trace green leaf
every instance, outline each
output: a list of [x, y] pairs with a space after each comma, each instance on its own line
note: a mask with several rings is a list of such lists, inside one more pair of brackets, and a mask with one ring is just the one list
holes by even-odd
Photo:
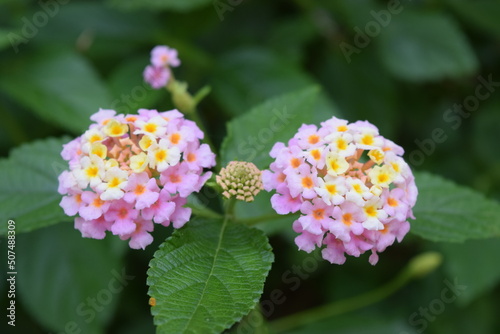
[[[126, 9], [133, 9], [144, 8], [156, 10], [169, 10], [181, 12], [187, 12], [207, 5], [213, 2], [213, 0], [188, 0], [190, 1], [182, 0], [107, 0], [112, 6], [121, 8]], [[217, 15], [217, 12], [214, 6], [214, 15]]]
[[500, 10], [500, 3], [495, 0], [478, 0], [474, 1], [462, 0], [447, 0], [446, 2], [451, 6], [460, 17], [481, 29], [485, 32], [490, 33], [496, 36], [500, 36], [500, 22], [498, 19], [498, 14]]
[[9, 35], [10, 31], [4, 29], [0, 29], [0, 50], [2, 50], [6, 48], [11, 45], [11, 40], [10, 42]]
[[[244, 48], [225, 54], [218, 58], [217, 67], [213, 81], [214, 93], [225, 110], [231, 115], [239, 115], [263, 101], [285, 93], [307, 88], [318, 83], [309, 76], [297, 65], [285, 59], [280, 55], [268, 50], [260, 48]], [[332, 113], [331, 101], [321, 92], [319, 97], [322, 115], [317, 115], [321, 118], [325, 114]]]
[[48, 52], [34, 58], [28, 58], [23, 61], [2, 69], [0, 80], [0, 88], [12, 97], [47, 121], [79, 134], [89, 127], [90, 121], [89, 117], [100, 109], [110, 107], [110, 95], [92, 67], [79, 55], [73, 52]]
[[[476, 113], [471, 120], [473, 124], [473, 131], [472, 140], [474, 153], [487, 164], [491, 164], [494, 171], [498, 170], [493, 165], [500, 162], [500, 145], [498, 145], [498, 124], [500, 124], [500, 113], [497, 111], [500, 110], [500, 101], [498, 100], [481, 107], [481, 112]], [[495, 172], [495, 175], [500, 176], [499, 174]]]
[[175, 231], [171, 238], [162, 244], [150, 264], [148, 275], [149, 295], [156, 299], [156, 305], [151, 310], [159, 333], [219, 333], [241, 319], [254, 307], [263, 291], [263, 284], [273, 261], [273, 255], [267, 239], [261, 231], [241, 225], [215, 220], [199, 220], [190, 221], [184, 228]]
[[[58, 175], [68, 167], [60, 155], [62, 145], [69, 141], [68, 137], [56, 139], [52, 138], [35, 142], [21, 146], [13, 150], [9, 158], [0, 160], [0, 173], [2, 177], [0, 185], [0, 220], [14, 219], [16, 223], [16, 229], [18, 233], [30, 231], [41, 227], [61, 222], [67, 217], [59, 205], [62, 196], [57, 192], [58, 184]], [[6, 234], [7, 224], [0, 224], [0, 235]]]
[[[202, 191], [201, 193], [197, 194], [192, 194], [187, 198], [187, 202], [185, 206], [191, 208], [193, 214], [199, 216], [209, 218], [218, 219], [222, 217], [222, 215], [214, 211], [205, 205], [208, 203], [204, 203], [196, 196], [198, 195], [203, 196], [201, 197], [205, 199]], [[214, 197], [216, 196], [215, 194]]]
[[[332, 16], [337, 20], [347, 25], [348, 29], [352, 29], [357, 26], [364, 27], [368, 22], [373, 20], [374, 18], [370, 12], [372, 10], [379, 10], [377, 2], [374, 0], [360, 0], [356, 1], [344, 0], [339, 0], [335, 1], [329, 1], [325, 2], [325, 6], [330, 9], [333, 14]], [[387, 3], [386, 6], [387, 9]]]
[[426, 173], [416, 173], [416, 181], [419, 192], [417, 203], [413, 211], [416, 219], [412, 224], [411, 231], [416, 234], [426, 239], [434, 241], [461, 242], [470, 239], [479, 239], [500, 236], [500, 204], [471, 189], [456, 184], [441, 177]]
[[154, 109], [155, 104], [165, 94], [163, 90], [155, 90], [143, 80], [142, 73], [145, 67], [150, 62], [148, 55], [131, 60], [128, 59], [118, 66], [115, 71], [111, 74], [109, 81], [109, 85], [115, 99], [111, 102], [110, 107], [120, 113], [137, 113], [138, 108]]
[[500, 253], [500, 238], [480, 240], [470, 240], [461, 244], [443, 243], [438, 246], [444, 254], [445, 258], [444, 264], [445, 270], [450, 278], [457, 278], [459, 284], [468, 286], [459, 294], [457, 301], [463, 305], [469, 303], [482, 294], [493, 288], [500, 279], [500, 266], [498, 266], [496, 260], [493, 256]]
[[257, 305], [249, 314], [242, 318], [240, 322], [236, 324], [228, 330], [223, 333], [225, 334], [269, 334], [269, 331], [266, 320], [260, 310], [260, 305]]
[[292, 223], [299, 218], [299, 214], [281, 215], [277, 214], [271, 205], [271, 198], [274, 192], [261, 191], [256, 197], [254, 201], [249, 203], [247, 202], [237, 201], [234, 209], [236, 217], [245, 222], [251, 221], [253, 226], [262, 230], [267, 236], [272, 235], [282, 231], [292, 231]]
[[416, 333], [412, 328], [406, 319], [399, 319], [394, 317], [392, 313], [376, 312], [372, 312], [362, 316], [358, 314], [332, 317], [318, 322], [295, 329], [290, 330], [285, 333], [290, 334], [330, 333], [341, 334], [385, 334], [389, 333], [408, 334]]
[[104, 327], [111, 319], [121, 293], [134, 277], [123, 267], [122, 256], [126, 247], [126, 243], [113, 236], [104, 240], [83, 239], [78, 231], [73, 228], [73, 223], [68, 222], [17, 236], [16, 244], [17, 262], [17, 282], [20, 301], [29, 313], [43, 326], [52, 331], [63, 332], [104, 333]]
[[[324, 60], [318, 64], [316, 71], [323, 85], [351, 122], [359, 120], [367, 120], [376, 125], [384, 137], [389, 138], [397, 129], [398, 109], [396, 104], [398, 100], [398, 94], [397, 87], [392, 77], [388, 75], [378, 58], [368, 51], [352, 55], [353, 63], [347, 66], [346, 60], [339, 48], [325, 54]], [[359, 97], [362, 91], [362, 98]], [[330, 73], [335, 73], [334, 77]]]
[[[143, 13], [120, 11], [105, 5], [101, 2], [85, 1], [72, 1], [60, 7], [56, 15], [51, 17], [47, 25], [40, 29], [32, 43], [43, 50], [48, 46], [75, 45], [77, 49], [83, 51], [86, 56], [95, 61], [100, 65], [104, 65], [106, 72], [114, 66], [115, 62], [122, 59], [127, 59], [135, 53], [139, 47], [144, 47], [142, 54], [148, 56], [147, 50], [157, 43], [154, 32], [162, 28], [156, 13], [143, 11]], [[19, 48], [22, 52], [27, 45], [20, 44]], [[149, 61], [142, 64], [144, 68]], [[103, 61], [105, 58], [111, 62]], [[143, 79], [141, 74], [138, 79]]]
[[[254, 163], [261, 169], [268, 167], [272, 160], [269, 155], [272, 146], [279, 141], [286, 142], [291, 139], [303, 123], [314, 123], [315, 108], [319, 91], [318, 87], [310, 87], [295, 92], [284, 94], [268, 100], [229, 122], [227, 126], [228, 134], [221, 147], [221, 157], [223, 166], [232, 160], [249, 161]], [[321, 120], [327, 120], [326, 116]]]
[[386, 67], [394, 76], [411, 81], [438, 80], [449, 77], [454, 78], [470, 75], [478, 69], [478, 61], [465, 37], [453, 19], [445, 15], [437, 13], [419, 13], [406, 10], [399, 15], [393, 17], [393, 21], [383, 29], [379, 39], [379, 49], [382, 60]]

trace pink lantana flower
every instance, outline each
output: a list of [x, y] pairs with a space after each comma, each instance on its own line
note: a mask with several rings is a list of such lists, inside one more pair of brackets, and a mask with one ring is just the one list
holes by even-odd
[[133, 208], [133, 205], [122, 200], [118, 200], [120, 201], [115, 202], [113, 206], [104, 216], [106, 220], [114, 222], [111, 228], [111, 232], [115, 235], [126, 235], [130, 234], [134, 231], [136, 227], [133, 220], [136, 220], [139, 214], [139, 211]]
[[172, 200], [172, 196], [165, 190], [160, 191], [158, 200], [150, 206], [142, 210], [142, 217], [148, 220], [152, 220], [156, 223], [168, 226], [170, 221], [170, 218], [176, 207], [176, 203]]
[[194, 122], [186, 120], [177, 110], [162, 112], [155, 110], [140, 109], [137, 115], [122, 115], [113, 110], [103, 109], [90, 117], [94, 122], [84, 134], [64, 146], [62, 156], [69, 164], [69, 169], [60, 173], [58, 190], [63, 196], [60, 204], [66, 214], [71, 216], [78, 215], [75, 219], [75, 227], [86, 237], [103, 239], [107, 230], [123, 239], [130, 239], [129, 245], [133, 248], [143, 248], [152, 242], [151, 232], [155, 223], [167, 226], [172, 222], [175, 228], [180, 228], [190, 219], [191, 209], [182, 207], [186, 204], [186, 199], [191, 193], [199, 191], [212, 173], [204, 170], [215, 166], [215, 157], [207, 145], [201, 145], [200, 139], [204, 135]]
[[167, 85], [171, 75], [169, 70], [163, 67], [159, 67], [148, 65], [144, 70], [143, 75], [144, 81], [151, 85], [151, 87], [155, 89], [159, 89]]
[[154, 224], [149, 220], [139, 218], [139, 219], [134, 220], [135, 228], [133, 232], [129, 234], [119, 236], [123, 240], [131, 239], [129, 241], [129, 246], [134, 249], [144, 249], [148, 245], [152, 243], [153, 239], [150, 233], [154, 230]]
[[152, 49], [151, 54], [151, 63], [155, 66], [161, 66], [166, 67], [164, 66], [176, 67], [180, 65], [180, 61], [178, 58], [178, 53], [176, 49], [170, 48], [166, 46], [157, 46]]
[[293, 224], [294, 231], [299, 233], [295, 241], [300, 250], [311, 251], [316, 248], [322, 248], [322, 257], [332, 263], [343, 264], [346, 259], [346, 254], [357, 257], [369, 250], [373, 252], [369, 259], [371, 264], [376, 264], [378, 257], [377, 252], [381, 252], [396, 240], [401, 241], [409, 229], [408, 219], [413, 217], [412, 208], [415, 204], [418, 193], [411, 170], [402, 157], [403, 149], [391, 141], [379, 135], [378, 128], [366, 121], [360, 121], [353, 123], [333, 117], [321, 124], [319, 128], [314, 125], [302, 125], [287, 144], [279, 142], [275, 144], [270, 153], [275, 160], [262, 175], [265, 190], [277, 192], [271, 198], [272, 207], [279, 214], [288, 214], [300, 211], [301, 215]]
[[129, 179], [127, 186], [125, 189], [127, 192], [124, 196], [124, 200], [129, 203], [135, 203], [135, 209], [140, 210], [149, 207], [158, 200], [160, 188], [158, 187], [157, 182], [155, 178], [150, 178], [146, 172], [136, 174], [132, 174]]
[[151, 52], [151, 64], [146, 67], [143, 73], [144, 81], [151, 85], [155, 89], [159, 89], [167, 85], [172, 75], [170, 67], [176, 67], [180, 65], [180, 61], [178, 58], [177, 50], [170, 48], [166, 46], [156, 46]]

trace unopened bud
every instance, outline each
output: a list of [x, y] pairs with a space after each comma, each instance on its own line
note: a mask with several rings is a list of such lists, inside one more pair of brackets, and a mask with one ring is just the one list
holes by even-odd
[[252, 163], [248, 162], [232, 161], [224, 168], [222, 168], [220, 173], [216, 178], [217, 183], [222, 187], [224, 196], [228, 198], [234, 196], [239, 200], [250, 202], [254, 200], [254, 198], [263, 188], [261, 175], [261, 171]]

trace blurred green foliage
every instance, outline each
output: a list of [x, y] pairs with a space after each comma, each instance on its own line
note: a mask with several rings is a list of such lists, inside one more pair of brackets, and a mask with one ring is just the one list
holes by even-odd
[[[0, 7], [0, 156], [7, 157], [16, 146], [51, 137], [76, 136], [91, 123], [87, 117], [102, 107], [130, 113], [139, 108], [171, 109], [171, 104], [166, 92], [153, 91], [141, 81], [151, 47], [162, 43], [178, 49], [182, 64], [175, 72], [176, 77], [189, 83], [191, 93], [208, 84], [213, 92], [198, 106], [210, 134], [218, 147], [226, 136], [226, 122], [272, 97], [315, 85], [322, 88], [313, 119], [318, 123], [329, 111], [352, 121], [365, 119], [378, 126], [383, 135], [402, 145], [414, 170], [432, 171], [478, 191], [492, 199], [500, 200], [500, 152], [498, 146], [500, 122], [500, 43], [500, 0], [439, 0], [387, 1], [365, 0], [286, 1], [238, 0], [93, 1], [73, 0], [33, 1], [1, 0]], [[500, 306], [500, 274], [497, 257], [499, 238], [452, 244], [430, 242], [412, 234], [383, 253], [377, 267], [368, 266], [367, 257], [349, 258], [344, 266], [333, 266], [323, 261], [311, 263], [311, 255], [296, 250], [293, 231], [286, 229], [270, 237], [276, 257], [261, 300], [270, 300], [273, 291], [282, 291], [282, 303], [272, 303], [274, 309], [261, 309], [271, 319], [365, 292], [389, 281], [411, 256], [427, 249], [443, 252], [444, 266], [426, 278], [415, 281], [381, 303], [301, 329], [292, 333], [420, 333], [425, 328], [425, 333], [500, 333], [500, 322], [496, 313]], [[75, 318], [82, 333], [153, 333], [154, 329], [147, 301], [146, 272], [150, 258], [170, 231], [155, 231], [155, 242], [143, 252], [129, 251], [124, 256], [113, 240], [88, 242], [62, 224], [18, 236], [19, 288], [24, 292], [17, 295], [17, 332], [44, 333], [55, 331], [71, 333], [68, 322]], [[74, 308], [106, 287], [112, 277], [110, 267], [136, 277], [113, 297], [96, 319], [88, 322]], [[441, 302], [443, 291], [454, 280], [468, 287], [450, 303]], [[6, 291], [2, 283], [0, 307], [6, 307]], [[5, 282], [6, 264], [2, 258], [0, 278]], [[11, 333], [4, 319], [0, 325], [2, 333]], [[6, 189], [8, 175], [1, 175], [2, 189]], [[260, 321], [254, 332], [266, 332]], [[43, 179], [39, 186], [43, 197]], [[420, 313], [429, 308], [427, 317]], [[268, 222], [282, 225], [282, 220]]]

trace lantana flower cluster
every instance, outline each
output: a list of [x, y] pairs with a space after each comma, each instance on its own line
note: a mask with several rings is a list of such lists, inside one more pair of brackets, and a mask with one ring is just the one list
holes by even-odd
[[149, 84], [155, 89], [159, 89], [167, 85], [171, 77], [171, 67], [178, 67], [181, 63], [178, 57], [178, 53], [176, 49], [171, 48], [164, 46], [159, 45], [153, 48], [151, 52], [151, 64], [146, 67], [143, 73], [144, 80]]
[[270, 170], [263, 171], [264, 188], [268, 191], [277, 190], [270, 200], [277, 214], [302, 213], [293, 224], [294, 231], [300, 234], [294, 240], [300, 250], [310, 252], [317, 247], [322, 248], [322, 257], [332, 263], [343, 264], [346, 259], [345, 254], [357, 257], [371, 249], [369, 261], [374, 266], [378, 261], [378, 252], [382, 252], [396, 240], [400, 242], [409, 230], [410, 226], [407, 218], [413, 218], [412, 208], [416, 202], [417, 192], [413, 175], [408, 165], [402, 158], [404, 152], [402, 148], [391, 141], [379, 135], [378, 128], [366, 121], [359, 121], [352, 123], [334, 117], [322, 123], [320, 128], [314, 125], [303, 125], [287, 145], [278, 141], [269, 153], [275, 160], [270, 166]]
[[69, 170], [64, 171], [59, 177], [59, 192], [64, 195], [60, 205], [68, 216], [78, 215], [75, 220], [75, 226], [85, 237], [103, 239], [108, 231], [124, 240], [130, 239], [129, 244], [131, 248], [143, 249], [153, 241], [151, 234], [155, 223], [168, 226], [171, 222], [174, 228], [180, 228], [190, 219], [191, 209], [184, 207], [187, 198], [191, 193], [199, 191], [211, 174], [203, 169], [215, 166], [215, 157], [207, 144], [199, 144], [204, 135], [194, 122], [184, 119], [183, 115], [176, 110], [161, 112], [154, 110], [139, 109], [138, 115], [117, 114], [114, 110], [102, 109], [90, 118], [94, 122], [84, 134], [65, 145], [61, 154], [63, 158], [69, 162]]

